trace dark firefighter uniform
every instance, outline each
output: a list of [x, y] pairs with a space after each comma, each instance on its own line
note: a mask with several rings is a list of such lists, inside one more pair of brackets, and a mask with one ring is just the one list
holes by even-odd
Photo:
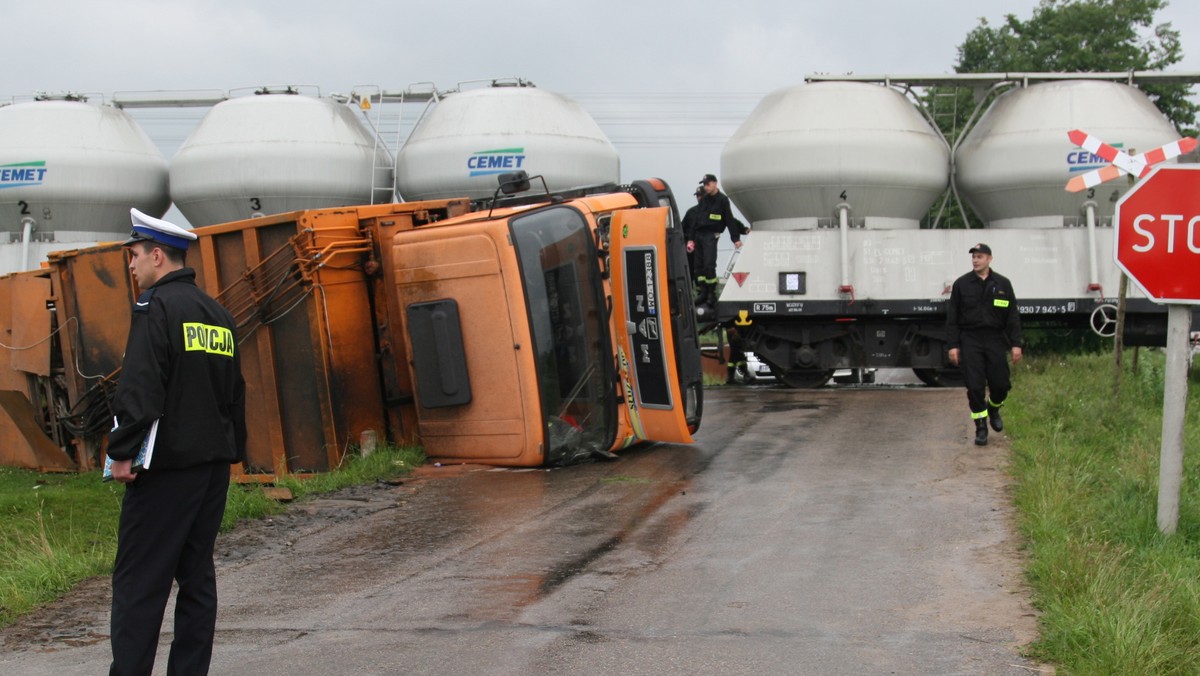
[[[687, 209], [681, 220], [681, 226], [685, 237], [685, 241], [694, 241], [695, 226], [700, 212], [699, 201], [704, 197], [704, 191], [703, 187], [698, 187], [694, 193], [698, 203]], [[695, 279], [697, 267], [696, 262], [696, 253], [694, 249], [687, 251], [687, 261], [690, 278]]]
[[[112, 624], [113, 674], [149, 674], [153, 666], [163, 616], [173, 580], [179, 584], [168, 673], [206, 673], [211, 655], [217, 607], [213, 549], [228, 493], [230, 465], [245, 458], [245, 393], [232, 315], [195, 285], [195, 270], [184, 268], [166, 273], [140, 295], [135, 303], [120, 379], [111, 405], [117, 424], [108, 437], [107, 454], [115, 460], [133, 459], [154, 420], [159, 420], [152, 460], [126, 487], [121, 510], [117, 553], [113, 576]], [[153, 235], [137, 237], [140, 212], [135, 215], [135, 241], [162, 241]]]
[[694, 243], [694, 258], [696, 266], [694, 273], [698, 292], [697, 305], [713, 304], [716, 300], [716, 287], [719, 281], [716, 272], [718, 242], [722, 232], [728, 230], [732, 242], [739, 242], [743, 225], [732, 214], [730, 201], [726, 195], [718, 191], [712, 195], [704, 195], [697, 204], [694, 217], [690, 220], [691, 232], [685, 227], [685, 236]]
[[733, 384], [739, 382], [748, 382], [750, 378], [745, 347], [745, 343], [736, 327], [729, 326], [725, 331], [729, 346], [729, 358], [727, 362], [727, 369], [726, 384]]
[[[999, 431], [999, 409], [1006, 399], [1011, 388], [1007, 356], [1010, 348], [1022, 346], [1020, 318], [1014, 291], [1009, 279], [989, 268], [987, 277], [982, 279], [974, 270], [963, 275], [954, 282], [947, 308], [947, 348], [959, 350], [959, 362], [964, 376], [971, 415], [986, 444], [986, 424], [990, 411], [996, 416], [992, 426]], [[984, 250], [990, 256], [992, 251], [984, 245], [978, 245], [970, 251]]]

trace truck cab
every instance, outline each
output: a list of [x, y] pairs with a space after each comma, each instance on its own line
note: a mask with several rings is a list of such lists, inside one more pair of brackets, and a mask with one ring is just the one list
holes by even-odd
[[702, 415], [702, 389], [697, 332], [694, 323], [682, 235], [670, 191], [662, 181], [652, 180], [601, 193], [518, 199], [445, 220], [396, 230], [384, 255], [400, 331], [390, 339], [402, 342], [412, 385], [416, 437], [430, 459], [516, 466], [563, 465], [604, 457], [640, 441], [691, 442]]

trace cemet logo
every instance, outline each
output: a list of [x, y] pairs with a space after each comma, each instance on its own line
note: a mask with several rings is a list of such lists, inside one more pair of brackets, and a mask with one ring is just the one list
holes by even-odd
[[[1077, 147], [1068, 153], [1066, 160], [1070, 173], [1086, 171], [1103, 167], [1109, 164], [1108, 161], [1080, 147]], [[1113, 143], [1112, 146], [1118, 150], [1123, 149], [1123, 143]]]
[[0, 189], [30, 186], [42, 184], [46, 173], [45, 161], [35, 161], [0, 165]]
[[467, 166], [470, 177], [498, 174], [523, 168], [525, 159], [524, 148], [507, 148], [474, 152], [467, 160]]

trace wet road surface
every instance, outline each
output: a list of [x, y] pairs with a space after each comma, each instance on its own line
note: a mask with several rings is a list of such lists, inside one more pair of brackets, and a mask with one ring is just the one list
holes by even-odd
[[[238, 529], [218, 542], [221, 608], [212, 674], [542, 674], [889, 674], [1027, 674], [1036, 666], [1020, 657], [1018, 646], [1033, 639], [1037, 624], [1025, 595], [1006, 493], [1003, 437], [982, 450], [969, 444], [965, 401], [961, 389], [826, 388], [812, 391], [751, 387], [708, 390], [704, 424], [695, 446], [659, 445], [625, 454], [620, 461], [544, 471], [434, 469], [397, 487], [378, 485], [295, 506], [289, 515]], [[107, 579], [98, 579], [67, 599], [0, 634], [0, 673], [95, 674], [107, 669]], [[164, 670], [171, 630], [167, 620], [158, 666]]]

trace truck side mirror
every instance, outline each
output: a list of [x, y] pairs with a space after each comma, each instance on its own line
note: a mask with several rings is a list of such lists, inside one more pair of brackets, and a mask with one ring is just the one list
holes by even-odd
[[499, 174], [498, 179], [500, 190], [504, 195], [509, 195], [530, 190], [531, 186], [530, 180], [526, 171], [522, 170], [515, 172]]

